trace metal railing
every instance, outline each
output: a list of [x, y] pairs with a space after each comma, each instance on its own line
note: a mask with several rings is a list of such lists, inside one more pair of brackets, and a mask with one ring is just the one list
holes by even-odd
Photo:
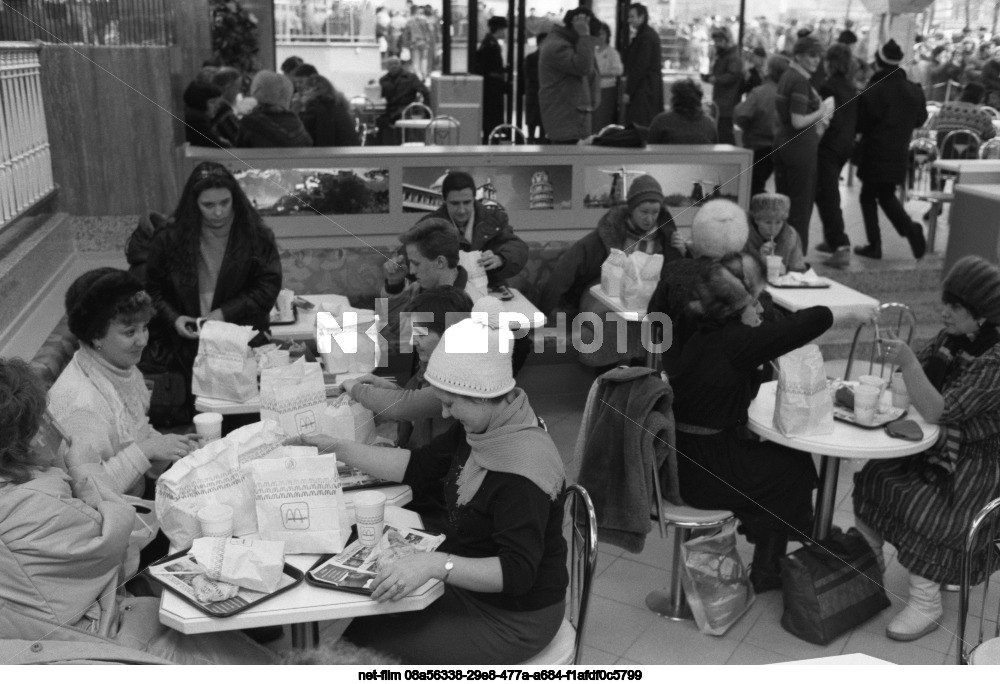
[[274, 0], [275, 39], [277, 43], [376, 43], [375, 20], [375, 6], [371, 0]]
[[0, 228], [52, 192], [54, 185], [47, 129], [41, 91], [39, 50], [37, 46], [1, 45], [0, 50]]
[[40, 41], [50, 43], [133, 46], [166, 46], [174, 43], [172, 0], [0, 0], [0, 41]]

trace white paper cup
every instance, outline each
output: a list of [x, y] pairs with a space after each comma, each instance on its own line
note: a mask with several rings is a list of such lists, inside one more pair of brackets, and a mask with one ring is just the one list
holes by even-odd
[[776, 281], [781, 275], [783, 261], [781, 256], [775, 255], [766, 256], [767, 276], [768, 281]]
[[293, 315], [293, 311], [292, 307], [295, 294], [292, 290], [286, 289], [281, 289], [277, 297], [276, 306], [282, 319], [290, 319]]
[[223, 416], [221, 414], [212, 412], [207, 412], [195, 415], [193, 420], [197, 434], [203, 438], [205, 443], [221, 438]]
[[383, 493], [370, 490], [355, 493], [353, 498], [358, 535], [360, 543], [365, 546], [375, 546], [382, 537], [384, 525], [384, 513], [386, 498]]
[[197, 516], [203, 537], [231, 537], [233, 533], [233, 510], [230, 506], [223, 504], [211, 504], [198, 510]]
[[859, 384], [874, 387], [879, 391], [877, 406], [879, 408], [883, 408], [883, 400], [887, 403], [884, 408], [888, 408], [888, 399], [885, 395], [885, 390], [888, 384], [886, 380], [878, 376], [870, 375], [863, 375], [859, 377]]
[[855, 417], [859, 423], [869, 425], [874, 422], [874, 415], [877, 408], [880, 394], [880, 390], [875, 386], [861, 384], [854, 389], [854, 407]]

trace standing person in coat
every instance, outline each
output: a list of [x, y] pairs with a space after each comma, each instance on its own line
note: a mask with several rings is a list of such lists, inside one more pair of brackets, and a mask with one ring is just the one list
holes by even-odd
[[624, 102], [626, 106], [626, 123], [648, 127], [654, 117], [663, 111], [664, 107], [662, 76], [662, 60], [660, 38], [658, 34], [648, 23], [649, 18], [648, 9], [642, 3], [633, 3], [629, 6], [628, 23], [635, 34], [629, 44], [624, 57], [624, 68], [626, 79]]
[[822, 57], [822, 47], [814, 38], [807, 36], [797, 40], [793, 48], [793, 60], [777, 85], [776, 110], [778, 121], [774, 145], [774, 159], [777, 192], [791, 198], [791, 208], [788, 221], [799, 233], [804, 254], [808, 252], [808, 236], [816, 189], [817, 157], [819, 140], [832, 113], [832, 107], [824, 107], [818, 94], [809, 81], [810, 74], [815, 71]]
[[542, 43], [547, 36], [547, 32], [543, 32], [536, 35], [536, 50], [524, 58], [525, 86], [525, 97], [524, 101], [525, 113], [525, 120], [529, 144], [539, 144], [547, 138], [542, 123], [539, 98], [540, 83], [539, 78], [539, 57]]
[[189, 380], [198, 347], [197, 318], [204, 318], [253, 327], [261, 332], [269, 330], [271, 310], [281, 289], [282, 269], [273, 233], [264, 223], [231, 173], [217, 162], [202, 162], [193, 170], [184, 187], [178, 205], [166, 226], [156, 232], [151, 242], [147, 267], [147, 288], [180, 362], [180, 369]]
[[711, 36], [715, 46], [715, 57], [712, 63], [710, 73], [702, 75], [702, 81], [712, 84], [713, 88], [712, 98], [718, 109], [717, 127], [720, 144], [736, 144], [733, 128], [733, 111], [740, 98], [740, 89], [743, 82], [742, 61], [728, 28], [724, 27], [717, 27], [712, 30]]
[[850, 241], [845, 232], [839, 187], [841, 170], [850, 157], [853, 146], [857, 116], [857, 91], [854, 85], [854, 59], [848, 46], [838, 43], [828, 49], [826, 55], [826, 70], [828, 77], [819, 90], [820, 98], [834, 97], [835, 110], [829, 126], [819, 142], [815, 203], [823, 226], [824, 241], [816, 246], [817, 251], [833, 254], [824, 264], [838, 268], [849, 267], [851, 254]]
[[594, 54], [595, 37], [590, 35], [590, 24], [594, 14], [586, 7], [578, 7], [566, 12], [562, 26], [554, 26], [542, 45], [539, 58], [539, 100], [543, 127], [552, 144], [574, 144], [592, 134], [592, 113], [598, 105], [600, 78]]
[[783, 73], [788, 67], [788, 59], [781, 55], [773, 55], [767, 60], [765, 81], [750, 92], [746, 99], [734, 108], [734, 120], [743, 132], [742, 144], [753, 151], [753, 163], [751, 173], [751, 196], [765, 192], [767, 180], [772, 176], [774, 165], [774, 157], [773, 153], [775, 136], [777, 87]]
[[882, 255], [878, 211], [880, 205], [900, 236], [906, 238], [916, 259], [922, 258], [927, 248], [921, 225], [911, 219], [897, 197], [896, 186], [905, 182], [908, 165], [908, 147], [914, 130], [927, 120], [925, 96], [921, 88], [907, 80], [905, 72], [900, 66], [904, 56], [902, 49], [891, 39], [876, 52], [876, 71], [869, 87], [860, 97], [857, 131], [861, 136], [857, 151], [858, 177], [862, 182], [860, 201], [868, 245], [854, 247], [855, 254], [879, 260]]
[[483, 76], [483, 143], [487, 145], [489, 136], [495, 127], [504, 123], [505, 113], [504, 101], [508, 86], [500, 41], [507, 38], [508, 22], [505, 16], [493, 16], [488, 19], [489, 33], [483, 40], [477, 52], [477, 73]]

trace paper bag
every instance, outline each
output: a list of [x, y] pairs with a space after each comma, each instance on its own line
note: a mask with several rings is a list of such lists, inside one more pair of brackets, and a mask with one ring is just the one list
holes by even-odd
[[316, 448], [312, 448], [310, 457], [289, 457], [261, 459], [251, 463], [254, 486], [259, 536], [264, 540], [285, 542], [286, 553], [338, 553], [343, 550], [351, 533], [336, 458], [332, 455], [318, 456]]
[[348, 394], [344, 393], [327, 405], [324, 414], [322, 432], [327, 435], [366, 444], [373, 444], [378, 436], [373, 412], [351, 398]]
[[478, 263], [482, 256], [482, 252], [478, 250], [471, 251], [459, 251], [459, 265], [463, 267], [468, 273], [468, 281], [476, 288], [484, 293], [488, 291], [488, 278], [486, 270]]
[[616, 297], [620, 295], [622, 274], [624, 265], [627, 260], [627, 256], [624, 251], [616, 248], [611, 248], [609, 255], [602, 264], [601, 271], [601, 290], [609, 296]]
[[251, 327], [211, 320], [204, 323], [199, 334], [199, 349], [193, 365], [192, 392], [198, 396], [244, 403], [257, 397], [257, 362], [247, 343], [257, 334]]
[[285, 547], [283, 542], [216, 537], [204, 537], [193, 540], [191, 553], [210, 579], [223, 582], [266, 594], [275, 591], [278, 587], [283, 572]]
[[326, 372], [330, 374], [353, 373], [370, 373], [379, 365], [381, 353], [379, 342], [381, 336], [377, 334], [378, 320], [373, 310], [351, 310], [336, 316], [327, 312], [319, 312], [316, 319], [317, 329], [316, 336], [317, 348], [323, 359]]
[[645, 311], [659, 281], [664, 259], [662, 254], [652, 255], [637, 251], [629, 254], [623, 268], [621, 282], [620, 297], [627, 310]]
[[290, 437], [275, 420], [265, 420], [244, 426], [231, 432], [223, 439], [237, 451], [239, 467], [249, 476], [249, 463], [260, 458], [267, 458], [276, 450], [282, 447]]
[[827, 388], [826, 374], [822, 355], [817, 345], [809, 344], [778, 358], [779, 379], [778, 377], [773, 424], [785, 436], [799, 436], [829, 434], [833, 432], [833, 399]]
[[234, 535], [239, 536], [257, 532], [257, 525], [252, 482], [247, 474], [240, 469], [238, 449], [228, 437], [210, 443], [178, 461], [157, 480], [154, 508], [162, 530], [176, 548], [187, 549], [195, 538], [202, 536], [196, 515], [202, 507], [212, 504], [224, 504], [232, 507], [234, 515]]
[[317, 363], [306, 363], [302, 358], [288, 365], [264, 369], [261, 373], [260, 402], [260, 412], [262, 420], [272, 420], [278, 423], [284, 432], [292, 436], [311, 434], [319, 431], [320, 421], [326, 406], [325, 386], [321, 366]]

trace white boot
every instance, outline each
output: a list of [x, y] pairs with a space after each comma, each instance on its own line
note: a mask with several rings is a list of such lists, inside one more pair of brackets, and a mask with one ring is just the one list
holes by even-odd
[[909, 595], [906, 607], [894, 617], [887, 627], [886, 633], [889, 638], [899, 641], [912, 641], [920, 638], [938, 628], [943, 612], [940, 589], [940, 584], [910, 573]]
[[884, 577], [885, 571], [885, 560], [883, 550], [884, 541], [880, 534], [859, 519], [855, 517], [855, 527], [860, 533], [871, 547], [877, 560], [880, 571]]

